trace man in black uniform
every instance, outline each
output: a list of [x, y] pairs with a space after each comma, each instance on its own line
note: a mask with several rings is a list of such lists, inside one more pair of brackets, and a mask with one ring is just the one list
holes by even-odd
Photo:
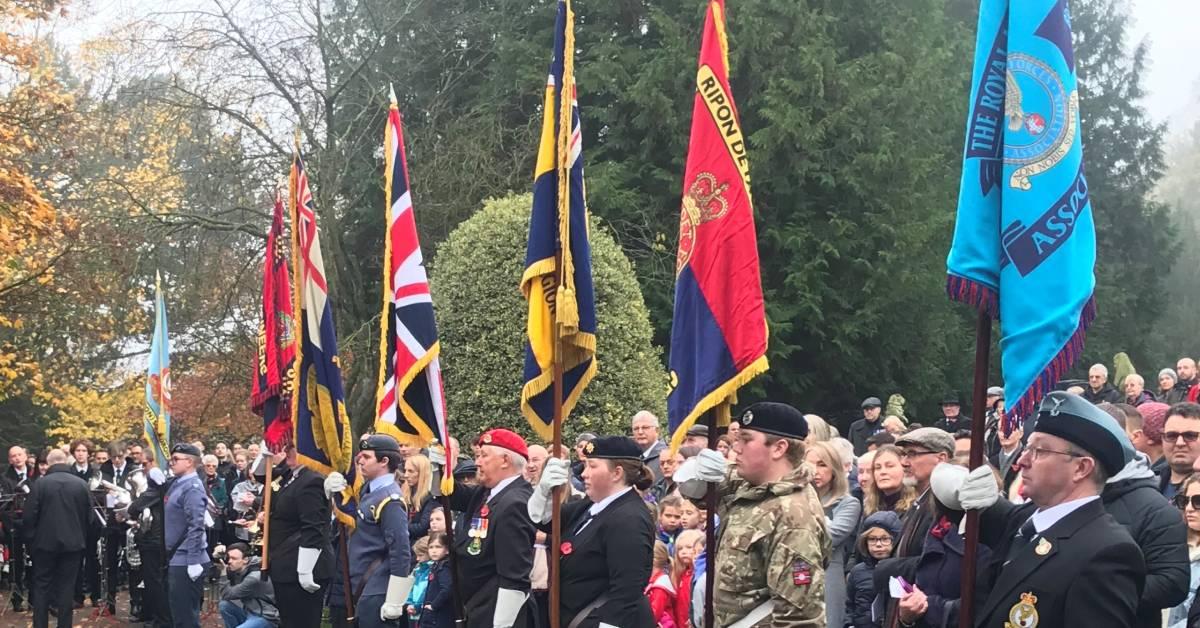
[[330, 528], [331, 506], [323, 487], [324, 477], [302, 465], [298, 460], [295, 448], [289, 445], [285, 454], [275, 456], [271, 462], [276, 465], [272, 484], [264, 490], [271, 490], [270, 532], [268, 552], [269, 577], [274, 586], [281, 626], [292, 628], [316, 628], [320, 627], [325, 588], [334, 573], [330, 543]]
[[[97, 552], [100, 528], [94, 525], [88, 538], [80, 575], [76, 580], [74, 599], [77, 606], [83, 603], [85, 590], [90, 597], [94, 607], [98, 607], [100, 603], [99, 580], [99, 565]], [[70, 446], [70, 451], [73, 461], [69, 470], [87, 484], [99, 478], [99, 468], [89, 462], [94, 445], [88, 439], [75, 439]]]
[[[106, 604], [109, 614], [115, 616], [115, 602], [123, 563], [121, 555], [126, 543], [127, 526], [122, 522], [116, 521], [112, 514], [114, 508], [118, 506], [117, 501], [121, 493], [110, 488], [106, 500], [107, 525], [104, 530], [104, 563], [103, 568], [107, 570]], [[130, 473], [136, 468], [130, 459], [125, 457], [126, 445], [122, 440], [111, 441], [107, 448], [109, 459], [98, 466], [102, 481], [128, 492], [131, 488], [128, 482]], [[140, 600], [133, 600], [139, 596], [137, 589], [130, 587], [131, 605], [140, 606]]]
[[533, 489], [521, 476], [528, 458], [528, 447], [521, 437], [507, 429], [494, 429], [484, 433], [477, 442], [476, 466], [479, 484], [473, 487], [459, 486], [450, 496], [453, 509], [464, 513], [464, 523], [455, 529], [454, 549], [457, 563], [456, 585], [466, 598], [464, 602], [467, 628], [506, 628], [526, 625], [528, 613], [522, 614], [530, 589], [535, 529], [527, 511], [527, 504]]
[[146, 471], [147, 486], [145, 491], [135, 498], [130, 505], [128, 511], [130, 518], [137, 521], [135, 540], [141, 560], [141, 572], [144, 585], [143, 594], [139, 596], [142, 600], [141, 617], [156, 628], [162, 628], [171, 624], [165, 584], [167, 576], [166, 561], [164, 499], [167, 491], [165, 474], [155, 466]]
[[4, 499], [0, 504], [0, 522], [4, 529], [4, 542], [10, 553], [10, 571], [12, 591], [10, 600], [14, 611], [23, 613], [25, 600], [29, 587], [30, 575], [26, 569], [26, 550], [21, 527], [24, 503], [31, 489], [32, 481], [36, 475], [34, 462], [29, 459], [27, 450], [17, 444], [10, 448], [8, 455], [9, 466], [0, 478], [0, 494]]
[[24, 516], [24, 531], [27, 543], [33, 554], [34, 580], [34, 610], [33, 627], [40, 628], [48, 626], [49, 605], [55, 604], [58, 628], [71, 628], [73, 621], [72, 595], [90, 530], [94, 527], [89, 490], [85, 482], [72, 474], [67, 455], [60, 450], [52, 450], [47, 457], [49, 468], [46, 475], [34, 483], [25, 505]]
[[[653, 473], [642, 463], [641, 448], [631, 438], [614, 436], [597, 438], [585, 446], [587, 460], [584, 475], [587, 498], [564, 505], [561, 512], [563, 524], [560, 551], [561, 618], [563, 623], [578, 628], [654, 626], [656, 622], [644, 591], [651, 574], [655, 533], [654, 520], [636, 489], [645, 490], [654, 482]], [[536, 490], [528, 504], [529, 516], [546, 532], [550, 531], [553, 487], [567, 485], [569, 478], [569, 461], [554, 457], [547, 462]]]
[[1037, 626], [1103, 626], [1107, 628], [1131, 628], [1137, 625], [1135, 613], [1143, 588], [1146, 570], [1141, 551], [1125, 529], [1108, 514], [1099, 496], [1108, 477], [1119, 472], [1134, 454], [1114, 418], [1081, 397], [1057, 391], [1046, 395], [1018, 465], [1031, 503], [1019, 506], [1000, 500], [994, 476], [986, 464], [972, 471], [958, 488], [935, 487], [936, 495], [942, 503], [958, 503], [968, 510], [982, 509], [980, 541], [991, 547], [998, 560], [990, 593], [974, 615], [976, 627]]

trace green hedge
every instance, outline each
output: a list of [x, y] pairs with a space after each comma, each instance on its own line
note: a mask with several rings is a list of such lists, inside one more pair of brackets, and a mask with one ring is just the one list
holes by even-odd
[[[465, 443], [488, 427], [510, 427], [530, 439], [534, 434], [518, 408], [522, 379], [526, 305], [519, 288], [527, 240], [531, 195], [524, 194], [486, 201], [483, 209], [457, 227], [438, 249], [431, 265], [431, 283], [443, 353], [442, 361], [451, 431]], [[599, 371], [564, 426], [565, 440], [585, 430], [606, 434], [627, 434], [631, 415], [645, 408], [664, 418], [667, 380], [660, 349], [652, 344], [650, 318], [630, 262], [608, 231], [593, 218], [590, 225], [598, 324], [597, 336]]]

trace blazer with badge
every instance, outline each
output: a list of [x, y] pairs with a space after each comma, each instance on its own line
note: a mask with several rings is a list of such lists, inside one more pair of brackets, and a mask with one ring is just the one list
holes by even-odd
[[1133, 627], [1137, 625], [1135, 613], [1140, 599], [1146, 571], [1141, 551], [1125, 529], [1107, 514], [1100, 498], [1079, 507], [1045, 530], [1016, 554], [1008, 564], [1004, 562], [1021, 526], [1030, 518], [1036, 509], [1033, 503], [1017, 506], [1002, 500], [984, 512], [981, 521], [981, 541], [994, 549], [992, 586], [986, 600], [976, 605], [975, 624], [977, 628], [1088, 626], [1111, 628]]
[[313, 579], [318, 583], [328, 582], [334, 571], [329, 535], [330, 531], [331, 506], [323, 487], [324, 477], [306, 467], [300, 466], [295, 469], [278, 469], [268, 490], [272, 490], [270, 520], [269, 556], [270, 580], [282, 583], [298, 583], [297, 561], [300, 547], [320, 549], [321, 553], [313, 570]]
[[[650, 579], [656, 528], [649, 510], [637, 492], [632, 489], [615, 499], [589, 521], [587, 517], [593, 503], [586, 499], [570, 502], [562, 507], [563, 539], [560, 549], [562, 622], [579, 628], [593, 628], [603, 624], [625, 628], [653, 628], [656, 624], [644, 590]], [[586, 616], [576, 624], [575, 617], [586, 610]], [[543, 524], [544, 531], [549, 531], [551, 524]], [[590, 607], [603, 597], [603, 603]]]
[[[534, 525], [528, 514], [527, 505], [533, 489], [525, 479], [518, 477], [488, 500], [490, 489], [481, 486], [469, 488], [460, 486], [450, 496], [453, 510], [465, 513], [463, 524], [456, 527], [453, 544], [456, 557], [456, 587], [465, 594], [464, 607], [468, 628], [492, 628], [497, 592], [501, 588], [524, 592], [530, 591], [530, 575], [533, 563]], [[519, 615], [516, 626], [525, 625]]]

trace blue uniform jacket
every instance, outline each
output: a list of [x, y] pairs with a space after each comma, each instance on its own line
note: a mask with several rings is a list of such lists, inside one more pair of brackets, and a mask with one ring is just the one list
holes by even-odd
[[169, 553], [177, 544], [180, 548], [169, 559], [169, 566], [183, 566], [209, 563], [207, 549], [205, 523], [206, 502], [207, 498], [204, 486], [195, 472], [176, 478], [171, 484], [166, 495], [164, 509], [165, 547]]
[[399, 487], [394, 481], [365, 493], [358, 501], [356, 528], [348, 543], [352, 587], [357, 590], [371, 565], [379, 561], [362, 590], [362, 596], [385, 595], [390, 576], [408, 576], [412, 570], [407, 511], [402, 501]]

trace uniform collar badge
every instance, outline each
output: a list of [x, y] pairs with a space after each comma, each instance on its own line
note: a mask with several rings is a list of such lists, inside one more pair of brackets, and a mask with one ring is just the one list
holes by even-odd
[[1035, 548], [1035, 553], [1040, 556], [1045, 556], [1050, 553], [1052, 548], [1052, 544], [1046, 539], [1042, 538], [1038, 543]]

